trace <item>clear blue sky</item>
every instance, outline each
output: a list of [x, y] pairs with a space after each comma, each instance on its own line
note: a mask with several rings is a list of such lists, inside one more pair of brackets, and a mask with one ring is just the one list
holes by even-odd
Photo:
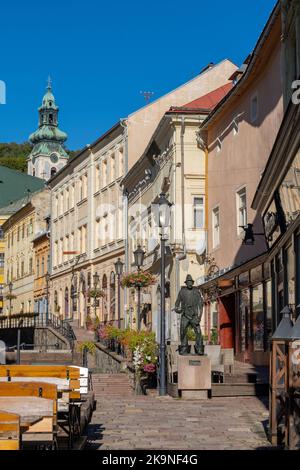
[[194, 77], [210, 61], [216, 63], [228, 57], [239, 66], [253, 48], [276, 1], [270, 0], [160, 0], [112, 0], [72, 0], [11, 0], [2, 3], [0, 37], [1, 42], [0, 67], [0, 79], [7, 83], [7, 105], [0, 105], [0, 142], [24, 142], [37, 126], [37, 109], [41, 102], [48, 74], [52, 76], [54, 93], [60, 109], [60, 127], [70, 135], [66, 145], [71, 149], [78, 149], [95, 140], [118, 120], [144, 105], [144, 99], [140, 94], [141, 90], [153, 91], [156, 98]]

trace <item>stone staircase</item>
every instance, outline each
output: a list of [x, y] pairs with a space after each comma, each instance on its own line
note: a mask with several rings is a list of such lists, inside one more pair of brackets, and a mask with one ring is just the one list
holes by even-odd
[[224, 383], [212, 383], [212, 397], [249, 396], [267, 396], [269, 391], [268, 374], [268, 367], [256, 367], [249, 364], [240, 363], [236, 361], [235, 366], [234, 374], [231, 375], [226, 373], [224, 379]]
[[130, 377], [127, 373], [105, 374], [100, 374], [94, 373], [92, 376], [93, 390], [97, 401], [103, 397], [108, 398], [114, 396], [126, 397], [133, 396], [134, 393], [132, 387]]

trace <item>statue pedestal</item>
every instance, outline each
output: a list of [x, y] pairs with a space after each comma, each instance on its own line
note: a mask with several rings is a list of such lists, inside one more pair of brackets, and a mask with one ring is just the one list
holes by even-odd
[[208, 390], [211, 390], [211, 362], [209, 356], [188, 355], [184, 356], [178, 355], [178, 389], [181, 393], [181, 398], [192, 399], [208, 399]]

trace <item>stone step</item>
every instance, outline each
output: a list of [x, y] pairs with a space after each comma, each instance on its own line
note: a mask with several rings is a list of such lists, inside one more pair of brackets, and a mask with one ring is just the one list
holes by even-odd
[[257, 374], [255, 373], [241, 373], [239, 374], [232, 374], [234, 375], [225, 374], [225, 378], [224, 382], [227, 383], [256, 383], [257, 381]]
[[212, 384], [212, 397], [220, 397], [243, 396], [264, 396], [268, 395], [269, 391], [269, 384], [265, 383], [266, 384], [260, 383], [222, 383], [218, 384]]

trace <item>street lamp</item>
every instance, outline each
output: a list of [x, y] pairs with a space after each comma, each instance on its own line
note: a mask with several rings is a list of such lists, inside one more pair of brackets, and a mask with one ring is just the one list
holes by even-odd
[[8, 285], [9, 289], [9, 295], [10, 293], [9, 301], [10, 305], [9, 312], [9, 328], [11, 328], [11, 321], [12, 305], [12, 296], [13, 284], [11, 280]]
[[[133, 253], [134, 255], [135, 265], [138, 269], [138, 273], [140, 271], [144, 261], [145, 252], [141, 247], [139, 244], [137, 248]], [[137, 322], [138, 330], [140, 330], [141, 314], [141, 287], [138, 283], [137, 290], [138, 288], [138, 311], [137, 316], [138, 324]]]
[[120, 287], [121, 283], [121, 277], [123, 270], [124, 264], [119, 257], [116, 263], [115, 261], [115, 269], [118, 280], [118, 326], [119, 330], [121, 327], [121, 302], [120, 295], [121, 291]]
[[157, 225], [161, 230], [160, 236], [161, 240], [161, 287], [160, 291], [161, 297], [160, 328], [159, 364], [159, 395], [162, 396], [166, 395], [166, 361], [165, 338], [165, 242], [167, 238], [165, 234], [165, 228], [169, 226], [171, 213], [171, 208], [172, 204], [168, 201], [164, 193], [161, 193], [156, 204], [156, 209], [154, 213], [154, 217]]
[[49, 288], [50, 278], [50, 274], [47, 270], [46, 276], [45, 274], [46, 286], [46, 324], [47, 326], [49, 315]]
[[95, 272], [93, 276], [94, 293], [94, 315], [96, 320], [97, 314], [96, 316], [97, 302], [97, 287], [99, 283], [100, 278], [97, 272]]

